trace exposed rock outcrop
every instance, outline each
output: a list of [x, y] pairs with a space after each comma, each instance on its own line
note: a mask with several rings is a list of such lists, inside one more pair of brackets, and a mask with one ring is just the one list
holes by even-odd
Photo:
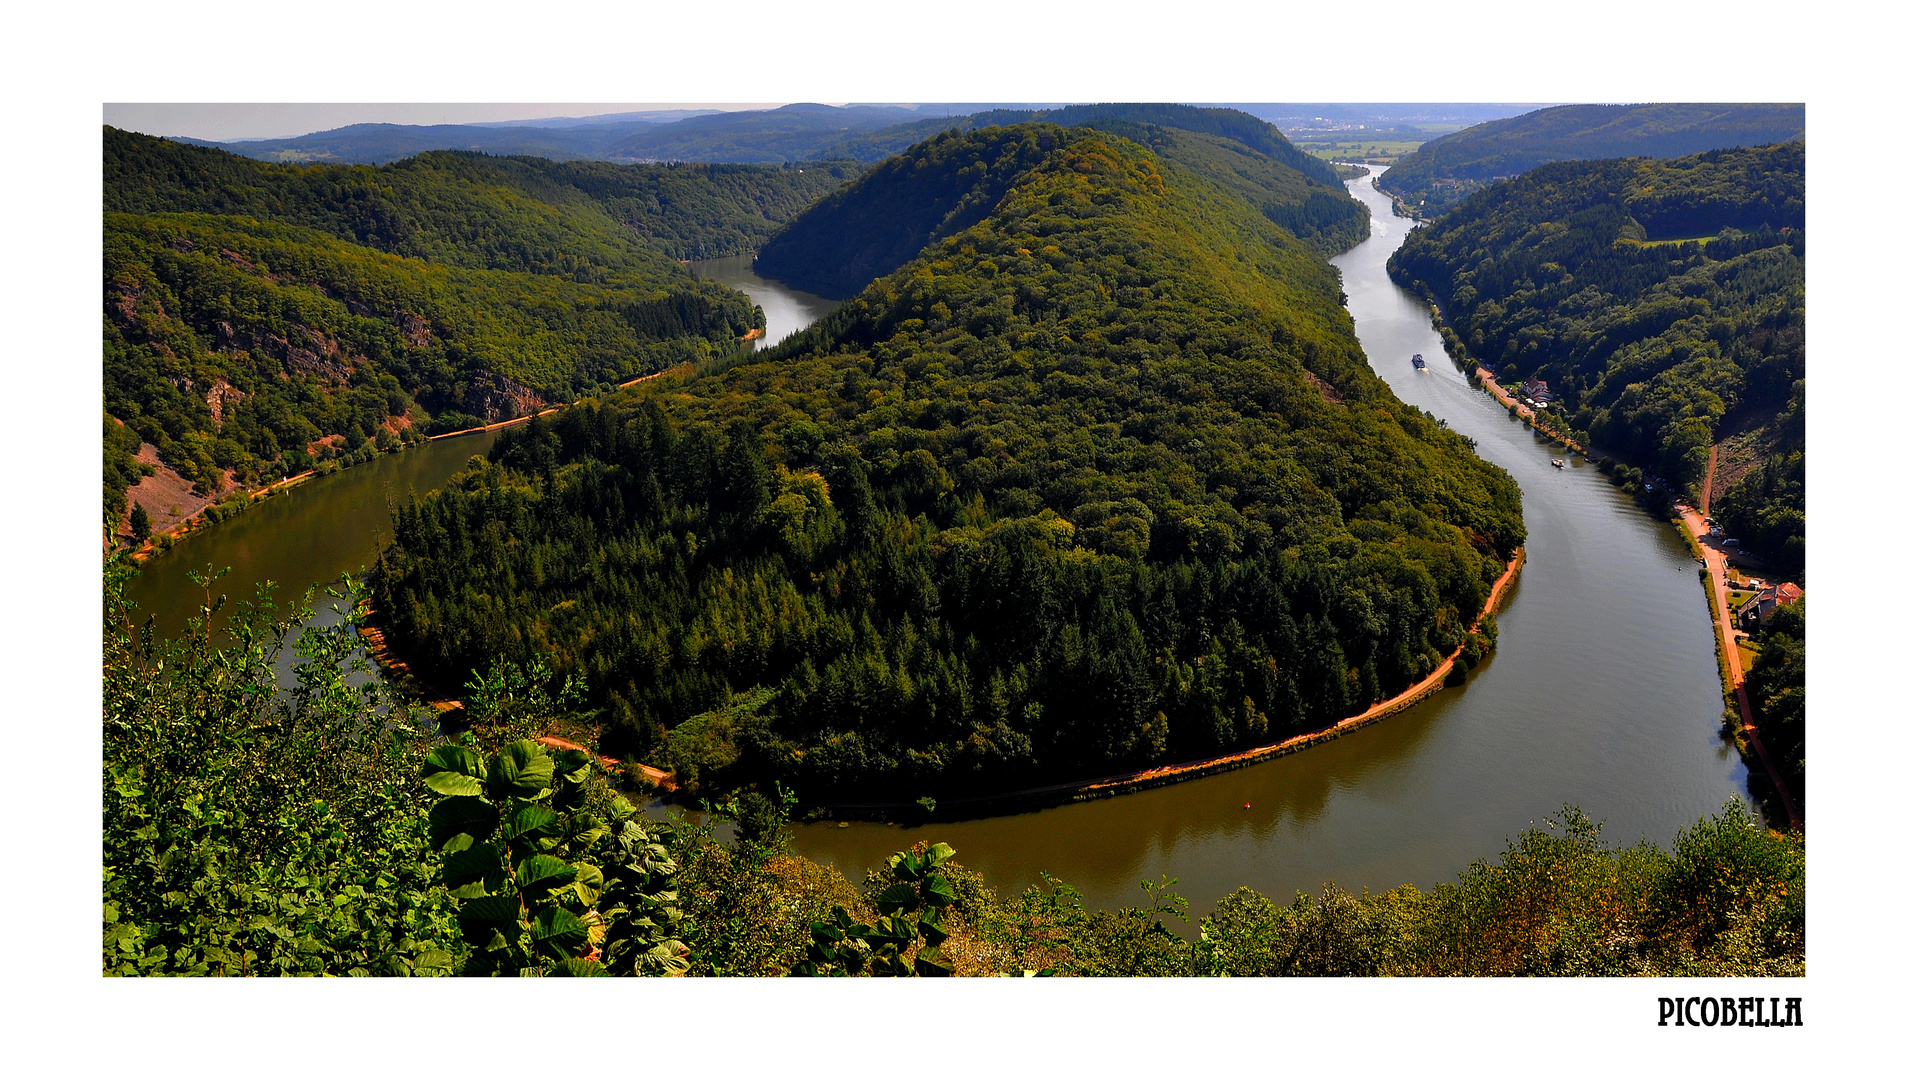
[[472, 377], [466, 396], [466, 411], [490, 423], [513, 418], [542, 407], [547, 403], [533, 388], [504, 376], [483, 370]]

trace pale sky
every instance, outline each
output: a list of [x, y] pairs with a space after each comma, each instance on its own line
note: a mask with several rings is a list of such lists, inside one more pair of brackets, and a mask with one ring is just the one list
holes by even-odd
[[670, 109], [709, 109], [728, 110], [773, 108], [786, 103], [668, 103], [583, 104], [579, 103], [521, 104], [448, 103], [427, 104], [325, 103], [248, 104], [244, 103], [107, 103], [103, 107], [105, 125], [155, 136], [183, 136], [214, 141], [262, 138], [287, 138], [359, 123], [385, 123], [422, 125], [476, 123]]

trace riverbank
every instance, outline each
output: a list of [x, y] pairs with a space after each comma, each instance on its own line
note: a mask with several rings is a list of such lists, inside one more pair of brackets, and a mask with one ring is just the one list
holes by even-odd
[[[527, 422], [536, 417], [553, 415], [577, 403], [573, 402], [549, 407], [537, 412], [490, 424], [429, 436], [429, 442], [499, 430]], [[633, 379], [618, 385], [617, 389], [624, 389], [666, 375], [690, 370], [695, 365], [687, 363]], [[752, 329], [739, 340], [748, 341], [759, 337], [763, 332], [759, 329]]]
[[1803, 826], [1801, 815], [1778, 768], [1760, 740], [1746, 686], [1746, 666], [1743, 662], [1738, 642], [1743, 632], [1730, 625], [1726, 588], [1728, 566], [1726, 554], [1703, 538], [1708, 534], [1700, 512], [1685, 502], [1678, 505], [1679, 530], [1706, 568], [1705, 586], [1721, 660], [1719, 667], [1726, 699], [1733, 699], [1737, 714], [1730, 734], [1739, 752], [1747, 761], [1750, 749], [1781, 804], [1790, 828], [1800, 830]]
[[[233, 497], [247, 491], [242, 487], [215, 501], [209, 501], [175, 525], [165, 530], [152, 533], [145, 542], [134, 548], [109, 550], [106, 557], [122, 556], [140, 564], [161, 551], [166, 550], [196, 530], [218, 523], [282, 491], [321, 474], [315, 470], [308, 470], [250, 492], [247, 500], [241, 504]], [[220, 506], [228, 509], [215, 517], [213, 513]]]
[[[1462, 650], [1461, 645], [1428, 675], [1404, 691], [1325, 728], [1292, 736], [1271, 744], [1215, 756], [1124, 773], [984, 795], [935, 800], [935, 819], [989, 816], [1037, 809], [1047, 806], [1106, 798], [1240, 769], [1328, 742], [1406, 710], [1445, 688], [1445, 681]], [[897, 815], [918, 817], [922, 808], [912, 803], [830, 803], [817, 805], [815, 818], [887, 820]], [[1494, 584], [1483, 609], [1470, 628], [1476, 634], [1484, 619], [1501, 611], [1506, 591], [1516, 582], [1524, 564], [1524, 552], [1521, 548]]]
[[[218, 498], [209, 500], [168, 528], [156, 530], [141, 544], [130, 548], [113, 545], [110, 535], [104, 555], [106, 561], [122, 557], [141, 563], [177, 544], [195, 532], [224, 521], [289, 488], [313, 478], [354, 467], [345, 465], [305, 471], [255, 489], [238, 486]], [[374, 456], [401, 453], [426, 443], [495, 431], [527, 422], [535, 416], [549, 416], [570, 406], [561, 404], [509, 420], [440, 434], [375, 452]], [[685, 372], [693, 368], [693, 364], [682, 364], [619, 384], [618, 390], [667, 375]], [[752, 330], [740, 340], [747, 341], [762, 337], [763, 330]]]
[[[1679, 496], [1672, 518], [1693, 555], [1705, 564], [1707, 600], [1715, 640], [1718, 681], [1722, 694], [1725, 727], [1738, 756], [1752, 772], [1759, 772], [1775, 795], [1791, 828], [1801, 829], [1802, 818], [1778, 770], [1760, 742], [1744, 680], [1746, 669], [1737, 642], [1742, 633], [1730, 626], [1726, 591], [1727, 556], [1699, 539], [1708, 531], [1701, 518], [1706, 515], [1716, 455], [1713, 446], [1702, 492], [1703, 508], [1700, 512]], [[1594, 460], [1599, 456], [1575, 439], [1545, 426], [1535, 410], [1511, 397], [1488, 370], [1466, 355], [1460, 342], [1452, 359], [1466, 369], [1468, 376], [1535, 431], [1573, 451]], [[1454, 335], [1445, 323], [1438, 299], [1419, 283], [1404, 283], [1430, 307], [1431, 319], [1450, 355]], [[1601, 455], [1615, 462], [1615, 455]]]

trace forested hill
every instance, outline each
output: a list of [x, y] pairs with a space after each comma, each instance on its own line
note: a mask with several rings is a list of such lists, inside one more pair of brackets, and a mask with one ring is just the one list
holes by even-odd
[[1555, 405], [1569, 425], [1697, 495], [1713, 444], [1720, 444], [1720, 519], [1752, 549], [1800, 572], [1803, 554], [1803, 431], [1805, 360], [1805, 147], [1793, 142], [1762, 148], [1711, 152], [1665, 161], [1643, 158], [1550, 164], [1472, 196], [1446, 218], [1414, 232], [1391, 260], [1392, 275], [1438, 297], [1460, 342], [1506, 384], [1540, 377], [1559, 398]]
[[1404, 156], [1381, 179], [1380, 186], [1429, 219], [1447, 212], [1472, 191], [1493, 180], [1518, 175], [1546, 162], [1642, 156], [1668, 158], [1709, 150], [1765, 145], [1803, 138], [1806, 112], [1802, 104], [1640, 104], [1560, 106], [1470, 127], [1432, 141]]
[[852, 162], [790, 167], [727, 164], [618, 165], [444, 151], [425, 153], [387, 166], [276, 166], [223, 152], [106, 128], [104, 151], [104, 207], [112, 213], [194, 212], [250, 216], [320, 229], [340, 238], [398, 254], [474, 268], [552, 272], [607, 283], [618, 269], [650, 274], [672, 271], [665, 262], [746, 253], [861, 168]]
[[1252, 744], [1339, 719], [1410, 684], [1458, 646], [1524, 531], [1516, 485], [1433, 419], [1397, 400], [1365, 364], [1330, 266], [1240, 197], [1124, 139], [1046, 126], [959, 135], [912, 152], [895, 173], [941, 177], [945, 161], [1021, 162], [1008, 192], [975, 223], [940, 239], [820, 324], [752, 362], [689, 380], [654, 382], [505, 433], [487, 463], [401, 513], [377, 570], [377, 609], [401, 655], [449, 687], [496, 662], [548, 657], [559, 671], [584, 676], [608, 727], [607, 746], [669, 767], [705, 789], [786, 779], [809, 799], [905, 799], [1055, 780]]
[[123, 515], [131, 451], [141, 439], [203, 492], [295, 472], [319, 461], [418, 435], [428, 424], [445, 429], [594, 391], [646, 372], [727, 351], [760, 316], [737, 292], [691, 278], [678, 256], [744, 250], [841, 178], [826, 171], [735, 166], [627, 168], [437, 153], [389, 166], [278, 166], [107, 128], [104, 137], [104, 408], [139, 436], [130, 441], [108, 420], [105, 507], [108, 523]]
[[1324, 254], [1342, 251], [1369, 234], [1369, 214], [1324, 164], [1292, 148], [1270, 125], [1237, 111], [1142, 105], [1074, 107], [1049, 114], [998, 112], [957, 119], [970, 130], [964, 137], [947, 120], [918, 146], [875, 167], [856, 182], [821, 201], [767, 244], [758, 255], [759, 272], [806, 290], [833, 297], [848, 297], [915, 255], [926, 243], [964, 229], [990, 212], [1028, 162], [1053, 148], [1033, 146], [1030, 126], [1000, 127], [988, 119], [1063, 115], [1070, 123], [1045, 139], [1074, 140], [1090, 128], [1124, 136], [1232, 192]]
[[969, 131], [986, 127], [1042, 122], [1068, 127], [1086, 126], [1123, 135], [1137, 127], [1166, 127], [1232, 141], [1290, 168], [1318, 183], [1337, 188], [1340, 182], [1331, 166], [1294, 147], [1275, 126], [1240, 110], [1159, 103], [1149, 104], [1104, 103], [1048, 109], [997, 109], [965, 115], [917, 120], [849, 137], [818, 152], [822, 156], [879, 161], [943, 131]]

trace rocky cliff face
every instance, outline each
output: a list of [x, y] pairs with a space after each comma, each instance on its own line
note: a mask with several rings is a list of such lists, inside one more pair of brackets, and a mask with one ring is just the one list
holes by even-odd
[[543, 407], [546, 403], [545, 399], [531, 387], [502, 375], [486, 371], [478, 373], [472, 380], [466, 395], [466, 411], [490, 423], [513, 418]]
[[229, 406], [235, 406], [248, 395], [236, 388], [220, 377], [207, 392], [206, 400], [215, 424], [222, 425], [224, 412]]

